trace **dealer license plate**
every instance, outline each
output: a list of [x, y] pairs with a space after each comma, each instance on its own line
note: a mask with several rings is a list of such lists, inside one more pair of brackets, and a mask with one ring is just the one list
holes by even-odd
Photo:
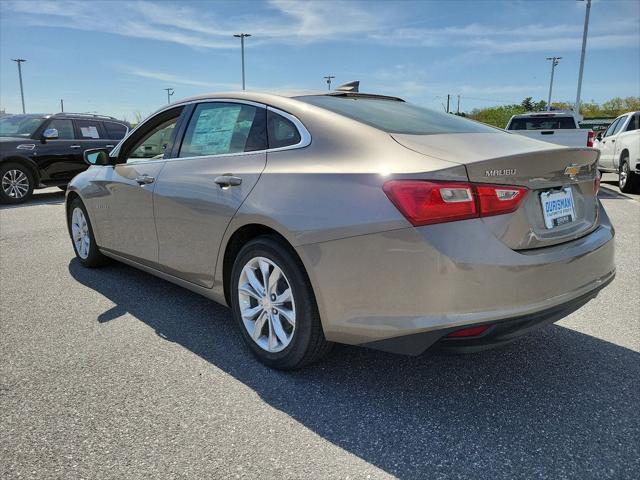
[[576, 217], [575, 208], [571, 187], [565, 187], [564, 190], [543, 192], [541, 196], [542, 209], [546, 228], [550, 229], [561, 226], [574, 221]]

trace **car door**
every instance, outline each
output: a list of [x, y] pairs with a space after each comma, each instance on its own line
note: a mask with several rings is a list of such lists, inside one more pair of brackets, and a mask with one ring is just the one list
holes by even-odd
[[135, 131], [122, 145], [117, 153], [117, 165], [100, 169], [93, 182], [102, 193], [100, 200], [93, 206], [93, 210], [100, 211], [102, 227], [100, 233], [101, 247], [148, 266], [156, 268], [158, 260], [158, 244], [155, 226], [153, 195], [157, 180], [165, 164], [165, 152], [170, 155], [176, 130], [183, 107], [179, 107], [162, 112], [148, 120]]
[[624, 117], [619, 117], [608, 127], [599, 143], [600, 143], [599, 148], [601, 152], [599, 162], [602, 167], [606, 169], [614, 169], [613, 159], [615, 144], [614, 132], [624, 119]]
[[[66, 184], [78, 173], [86, 169], [87, 165], [82, 160], [82, 166], [78, 165], [78, 157], [82, 152], [77, 145], [72, 119], [53, 118], [43, 124], [37, 135], [42, 139], [35, 149], [34, 159], [39, 167], [42, 181], [47, 184], [58, 185]], [[59, 136], [54, 139], [43, 139], [44, 130], [55, 129]]]
[[208, 288], [212, 287], [217, 254], [225, 231], [232, 218], [257, 181], [266, 164], [266, 107], [251, 102], [229, 101], [203, 102], [191, 107], [192, 113], [185, 129], [181, 145], [176, 146], [176, 158], [168, 161], [160, 175], [154, 194], [156, 224], [159, 246], [159, 262], [167, 273]]
[[625, 121], [620, 123], [620, 128], [617, 129], [615, 136], [615, 146], [613, 156], [613, 164], [615, 169], [619, 171], [622, 152], [624, 149], [629, 147], [628, 139], [631, 134], [630, 132], [634, 131], [636, 127], [635, 127], [637, 115], [630, 114], [625, 117]]

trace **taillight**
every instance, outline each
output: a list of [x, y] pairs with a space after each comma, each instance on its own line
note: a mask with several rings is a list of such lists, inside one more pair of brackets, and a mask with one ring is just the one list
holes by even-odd
[[593, 131], [589, 130], [588, 133], [587, 147], [593, 147], [594, 139], [595, 135]]
[[495, 185], [485, 185], [479, 184], [475, 186], [480, 206], [480, 216], [490, 216], [510, 213], [516, 210], [526, 194], [527, 189], [522, 187]]
[[412, 225], [419, 226], [509, 213], [516, 210], [526, 195], [527, 189], [523, 187], [497, 185], [475, 184], [459, 182], [426, 181], [416, 180], [390, 180], [383, 185], [383, 189], [387, 196]]
[[405, 217], [415, 226], [446, 222], [478, 217], [478, 212], [471, 185], [466, 183], [447, 183], [412, 180], [390, 180], [383, 185], [384, 192]]

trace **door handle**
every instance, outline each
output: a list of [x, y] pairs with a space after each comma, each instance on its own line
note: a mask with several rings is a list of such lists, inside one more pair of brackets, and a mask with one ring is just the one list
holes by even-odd
[[155, 180], [155, 178], [146, 174], [136, 177], [136, 182], [140, 185], [144, 185], [153, 183]]
[[109, 144], [104, 147], [106, 148], [113, 148], [114, 146], [113, 144]]
[[79, 145], [72, 145], [68, 148], [74, 149], [78, 149], [82, 147]]
[[214, 179], [214, 182], [223, 188], [233, 186], [239, 186], [242, 182], [242, 178], [235, 176], [231, 174], [224, 174], [226, 175], [219, 176]]
[[611, 141], [612, 143], [616, 143], [614, 142], [617, 140], [613, 139]]

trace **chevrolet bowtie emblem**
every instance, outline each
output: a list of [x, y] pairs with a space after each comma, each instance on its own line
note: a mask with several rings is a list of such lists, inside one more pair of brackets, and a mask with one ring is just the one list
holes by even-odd
[[578, 166], [574, 165], [570, 165], [565, 168], [564, 173], [566, 175], [571, 176], [569, 177], [574, 177], [579, 173], [580, 169]]

